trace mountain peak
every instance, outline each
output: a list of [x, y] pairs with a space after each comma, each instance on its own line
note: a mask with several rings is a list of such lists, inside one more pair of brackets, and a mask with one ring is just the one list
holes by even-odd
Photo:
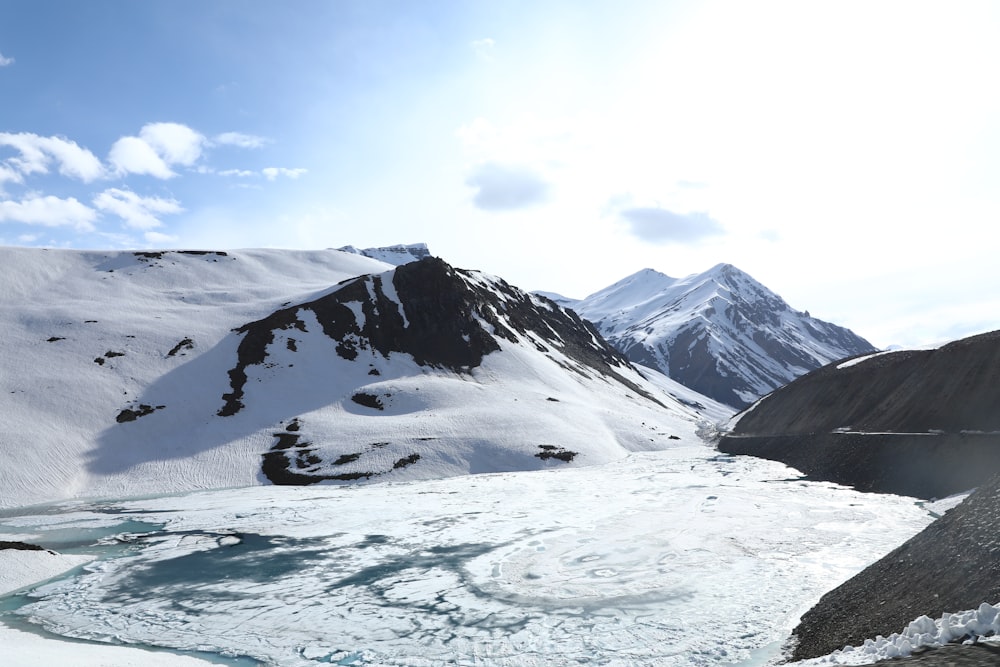
[[632, 361], [656, 368], [689, 387], [731, 406], [741, 407], [810, 370], [839, 359], [875, 349], [868, 342], [845, 329], [794, 311], [776, 294], [731, 263], [719, 263], [707, 271], [675, 280], [647, 268], [575, 304], [573, 308], [596, 324], [604, 336]]

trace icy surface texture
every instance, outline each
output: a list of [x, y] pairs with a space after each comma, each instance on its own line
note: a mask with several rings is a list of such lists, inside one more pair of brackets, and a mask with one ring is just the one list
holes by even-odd
[[718, 457], [705, 447], [680, 447], [664, 452], [639, 453], [603, 466], [349, 487], [257, 487], [116, 503], [104, 509], [165, 526], [162, 531], [128, 537], [134, 547], [123, 557], [92, 563], [86, 575], [41, 587], [23, 612], [52, 631], [68, 636], [251, 656], [268, 664], [303, 666], [319, 664], [397, 665], [492, 664], [729, 665], [779, 647], [797, 618], [819, 595], [924, 526], [931, 518], [908, 498], [866, 495], [833, 485], [788, 479], [794, 473], [782, 465], [753, 459]]

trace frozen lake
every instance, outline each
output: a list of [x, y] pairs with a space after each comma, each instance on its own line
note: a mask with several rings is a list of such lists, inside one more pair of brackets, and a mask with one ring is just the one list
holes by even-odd
[[924, 527], [932, 518], [910, 498], [861, 494], [836, 485], [800, 481], [789, 467], [759, 459], [722, 457], [710, 448], [685, 446], [588, 468], [467, 476], [431, 481], [339, 487], [260, 487], [98, 503], [70, 503], [0, 517], [0, 535], [61, 548], [46, 537], [59, 537], [81, 551], [98, 539], [106, 546], [102, 556], [75, 575], [36, 588], [22, 607], [6, 613], [67, 637], [210, 652], [281, 666], [344, 665], [757, 665], [774, 655], [799, 617], [819, 596]]

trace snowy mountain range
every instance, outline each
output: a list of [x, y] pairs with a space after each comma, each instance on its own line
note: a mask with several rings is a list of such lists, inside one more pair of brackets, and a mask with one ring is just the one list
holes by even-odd
[[427, 478], [481, 472], [595, 464], [616, 459], [631, 451], [664, 448], [677, 439], [694, 440], [700, 425], [726, 417], [731, 411], [656, 373], [638, 371], [574, 313], [485, 274], [458, 270], [433, 257], [395, 267], [358, 253], [331, 250], [310, 252], [271, 250], [102, 252], [1, 248], [0, 335], [4, 341], [4, 370], [0, 383], [0, 507], [75, 496], [121, 495], [273, 483], [304, 483]]
[[631, 361], [657, 369], [690, 388], [723, 403], [741, 409], [759, 397], [816, 368], [835, 360], [875, 350], [871, 344], [847, 329], [811, 317], [808, 312], [795, 311], [778, 296], [733, 265], [720, 264], [703, 273], [676, 279], [647, 268], [583, 299], [575, 300], [549, 295], [596, 325], [604, 337]]

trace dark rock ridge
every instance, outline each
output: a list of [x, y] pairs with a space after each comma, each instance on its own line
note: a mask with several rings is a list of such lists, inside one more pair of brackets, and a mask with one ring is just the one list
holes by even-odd
[[728, 264], [721, 264], [703, 273], [676, 280], [648, 268], [570, 306], [595, 323], [609, 342], [633, 362], [656, 368], [688, 387], [728, 405], [742, 409], [757, 398], [818, 367], [835, 360], [876, 350], [870, 343], [849, 330], [792, 309], [783, 299], [737, 268]]
[[928, 498], [941, 497], [980, 485], [1000, 468], [1000, 331], [963, 339], [934, 350], [914, 350], [879, 354], [852, 364], [832, 364], [808, 374], [769, 395], [740, 417], [731, 433], [721, 439], [718, 448], [725, 453], [754, 455], [786, 463], [815, 478], [851, 485], [861, 490], [896, 493]]
[[[961, 503], [904, 544], [821, 598], [817, 605], [805, 614], [793, 634], [795, 644], [791, 660], [801, 660], [828, 654], [847, 645], [862, 645], [866, 639], [901, 631], [912, 621], [922, 615], [937, 619], [943, 614], [975, 609], [983, 602], [994, 604], [1000, 601], [1000, 532], [996, 528], [995, 518], [1000, 512], [1000, 476], [996, 476]], [[982, 664], [1000, 664], [1000, 655], [989, 655], [995, 661]], [[931, 658], [927, 658], [927, 664], [948, 664]]]
[[[228, 372], [232, 391], [224, 394], [219, 416], [234, 416], [242, 407], [248, 366], [264, 364], [276, 331], [289, 329], [306, 330], [299, 313], [306, 310], [313, 312], [325, 335], [334, 341], [336, 354], [344, 360], [355, 361], [362, 350], [388, 357], [392, 353], [410, 354], [417, 364], [465, 373], [480, 365], [484, 356], [500, 349], [500, 340], [529, 345], [546, 354], [556, 348], [571, 361], [571, 370], [612, 378], [649, 399], [656, 400], [614, 370], [631, 366], [627, 360], [603, 340], [595, 328], [575, 314], [541, 297], [532, 296], [498, 279], [451, 267], [439, 258], [428, 257], [381, 275], [368, 275], [345, 281], [328, 294], [317, 299], [278, 310], [267, 317], [234, 330], [244, 336], [237, 349], [237, 364]], [[348, 303], [361, 310], [361, 319]]]

